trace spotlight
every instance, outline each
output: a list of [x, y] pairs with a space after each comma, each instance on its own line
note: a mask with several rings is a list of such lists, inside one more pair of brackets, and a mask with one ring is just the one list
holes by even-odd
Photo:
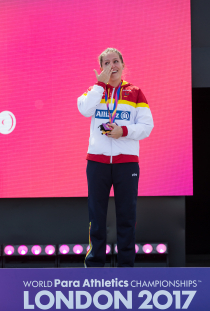
[[165, 253], [167, 250], [167, 248], [165, 244], [159, 244], [156, 248], [157, 252], [160, 253]]
[[61, 255], [86, 255], [87, 250], [88, 246], [88, 244], [59, 244], [58, 247], [58, 254]]
[[8, 255], [19, 256], [19, 255], [23, 256], [27, 256], [36, 255], [34, 256], [41, 255], [55, 255], [55, 251], [56, 249], [55, 245], [8, 245], [4, 247], [4, 256]]
[[109, 246], [107, 243], [106, 248], [106, 254], [110, 254], [111, 250], [110, 244]]
[[137, 267], [168, 267], [169, 265], [168, 248], [167, 243], [142, 243], [140, 244], [136, 244], [140, 247], [136, 255], [136, 258], [134, 266]]
[[56, 246], [54, 245], [30, 245], [30, 249], [29, 253], [35, 255], [35, 256], [39, 256], [42, 255], [40, 256], [52, 255], [50, 256], [54, 255], [55, 257], [56, 253]]
[[145, 244], [145, 246], [144, 244], [142, 248], [144, 253], [148, 254], [152, 252], [153, 250], [153, 248], [151, 244]]
[[32, 254], [35, 255], [40, 255], [42, 251], [42, 250], [41, 246], [37, 245], [34, 245], [31, 249]]
[[57, 267], [56, 245], [8, 245], [3, 247], [4, 252], [3, 253], [3, 267], [8, 268], [38, 268]]
[[[168, 250], [167, 243], [140, 243], [142, 244], [137, 244], [137, 245], [139, 248], [137, 252], [137, 253], [142, 254], [144, 253], [149, 255], [150, 254], [161, 254], [159, 255], [166, 253], [164, 254], [168, 254]], [[137, 251], [137, 248], [136, 249]]]
[[[111, 251], [111, 245], [108, 245], [107, 243], [106, 248], [106, 254], [109, 254]], [[88, 244], [87, 248], [87, 252], [90, 248], [90, 247]]]
[[4, 248], [4, 252], [6, 255], [10, 255], [9, 256], [14, 254], [15, 250], [13, 246], [12, 245], [8, 245]]
[[84, 260], [87, 252], [88, 246], [88, 244], [60, 244], [58, 247], [58, 267], [84, 267]]
[[[86, 254], [90, 248], [90, 245], [88, 244], [60, 244], [58, 248], [59, 251], [58, 252], [59, 255], [86, 255]], [[106, 255], [111, 254], [111, 246], [112, 245], [108, 244], [106, 246]]]
[[55, 252], [55, 247], [53, 245], [49, 245], [45, 247], [45, 253], [48, 255], [53, 255]]
[[[135, 260], [134, 267], [165, 267], [169, 266], [168, 249], [167, 243], [136, 243], [135, 246], [136, 257]], [[117, 255], [118, 253], [117, 244], [114, 244], [114, 266], [117, 266]]]
[[64, 255], [64, 254], [68, 254], [70, 250], [69, 246], [67, 245], [61, 245], [59, 248], [59, 252]]
[[[114, 253], [117, 254], [118, 253], [118, 249], [116, 243], [114, 246]], [[135, 245], [135, 252], [137, 253], [139, 251], [139, 247], [136, 243]]]
[[18, 247], [18, 253], [21, 255], [26, 255], [28, 252], [28, 247], [24, 245], [22, 245]]
[[[61, 267], [84, 267], [84, 263], [85, 257], [90, 247], [88, 244], [60, 244], [58, 247], [58, 266]], [[107, 261], [105, 265], [106, 266], [108, 267], [113, 266], [111, 262], [112, 262], [112, 248], [110, 244], [106, 244], [106, 253], [107, 255], [106, 259]]]
[[76, 254], [82, 254], [83, 250], [83, 249], [82, 245], [75, 245], [73, 248], [73, 252]]

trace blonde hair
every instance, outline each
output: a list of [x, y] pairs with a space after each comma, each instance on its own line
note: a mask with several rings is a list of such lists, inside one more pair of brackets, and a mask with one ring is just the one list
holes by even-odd
[[103, 57], [108, 54], [111, 53], [117, 53], [122, 63], [124, 64], [123, 58], [121, 52], [114, 48], [108, 48], [100, 54], [98, 58], [100, 65], [102, 68]]

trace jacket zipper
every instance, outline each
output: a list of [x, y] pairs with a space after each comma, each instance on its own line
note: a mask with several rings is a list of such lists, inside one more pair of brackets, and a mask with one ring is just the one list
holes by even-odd
[[[113, 97], [115, 89], [114, 87], [112, 92], [111, 99], [111, 104], [113, 104]], [[111, 141], [111, 151], [110, 164], [112, 164], [112, 138]], [[112, 109], [113, 111], [113, 107], [112, 105]]]

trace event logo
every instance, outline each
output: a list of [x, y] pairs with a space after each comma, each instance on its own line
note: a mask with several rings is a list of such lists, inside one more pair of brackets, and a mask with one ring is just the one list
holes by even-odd
[[[87, 291], [68, 291], [67, 296], [61, 291], [56, 291], [53, 293], [47, 290], [40, 290], [33, 298], [29, 296], [29, 291], [24, 291], [23, 295], [24, 299], [24, 310], [35, 309], [35, 304], [38, 309], [48, 310], [54, 307], [54, 309], [61, 309], [61, 305], [65, 306], [69, 309], [75, 310], [79, 309], [96, 310], [106, 310], [110, 308], [119, 310], [121, 305], [125, 309], [136, 310], [136, 304], [133, 303], [135, 299], [131, 290], [127, 291], [123, 294], [118, 290], [114, 290], [114, 294], [107, 290], [99, 290], [92, 294]], [[147, 290], [141, 290], [135, 298], [142, 298], [138, 303], [138, 309], [146, 310], [156, 308], [154, 309], [164, 310], [169, 309], [172, 305], [177, 309], [188, 309], [197, 291], [174, 291], [171, 293], [165, 290], [160, 290], [153, 293]], [[42, 303], [44, 296], [47, 298], [48, 303], [44, 304]], [[102, 305], [101, 301], [103, 295], [106, 301]], [[28, 301], [34, 301], [33, 304]]]
[[[68, 309], [75, 310], [80, 309], [93, 310], [105, 310], [112, 308], [111, 310], [120, 309], [126, 309], [135, 310], [140, 309], [144, 310], [151, 309], [167, 310], [178, 309], [188, 309], [198, 290], [191, 290], [198, 285], [197, 280], [138, 280], [134, 279], [130, 281], [127, 279], [116, 278], [108, 279], [99, 279], [87, 278], [82, 280], [63, 280], [59, 279], [49, 280], [37, 280], [23, 281], [24, 286], [29, 290], [24, 290], [23, 295], [24, 310], [35, 309], [50, 310], [61, 309], [61, 305], [65, 305]], [[42, 287], [37, 293], [37, 291], [32, 288]], [[56, 288], [56, 290], [50, 289], [50, 287]], [[48, 286], [49, 290], [43, 289]], [[179, 290], [181, 286], [183, 290]], [[70, 289], [65, 290], [66, 287]], [[73, 288], [77, 288], [75, 291]], [[122, 288], [127, 288], [126, 290]]]
[[16, 123], [16, 119], [13, 113], [9, 111], [4, 111], [0, 113], [0, 133], [3, 134], [9, 134], [15, 129]]

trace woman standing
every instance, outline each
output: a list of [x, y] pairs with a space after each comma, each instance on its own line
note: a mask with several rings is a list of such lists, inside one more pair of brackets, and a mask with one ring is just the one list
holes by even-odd
[[78, 108], [81, 114], [87, 117], [91, 117], [91, 122], [89, 144], [87, 156], [88, 203], [89, 217], [89, 238], [90, 248], [85, 259], [85, 263], [86, 267], [103, 267], [105, 263], [106, 253], [106, 222], [108, 202], [111, 187], [113, 184], [116, 209], [117, 229], [118, 267], [133, 267], [135, 258], [135, 239], [136, 207], [138, 191], [139, 169], [139, 140], [143, 139], [149, 136], [153, 127], [153, 121], [151, 113], [145, 97], [139, 88], [121, 79], [124, 67], [124, 63], [122, 55], [119, 51], [113, 48], [108, 48], [99, 56], [100, 70], [100, 75], [94, 70], [98, 81], [94, 86], [89, 88], [88, 91], [78, 98]]

